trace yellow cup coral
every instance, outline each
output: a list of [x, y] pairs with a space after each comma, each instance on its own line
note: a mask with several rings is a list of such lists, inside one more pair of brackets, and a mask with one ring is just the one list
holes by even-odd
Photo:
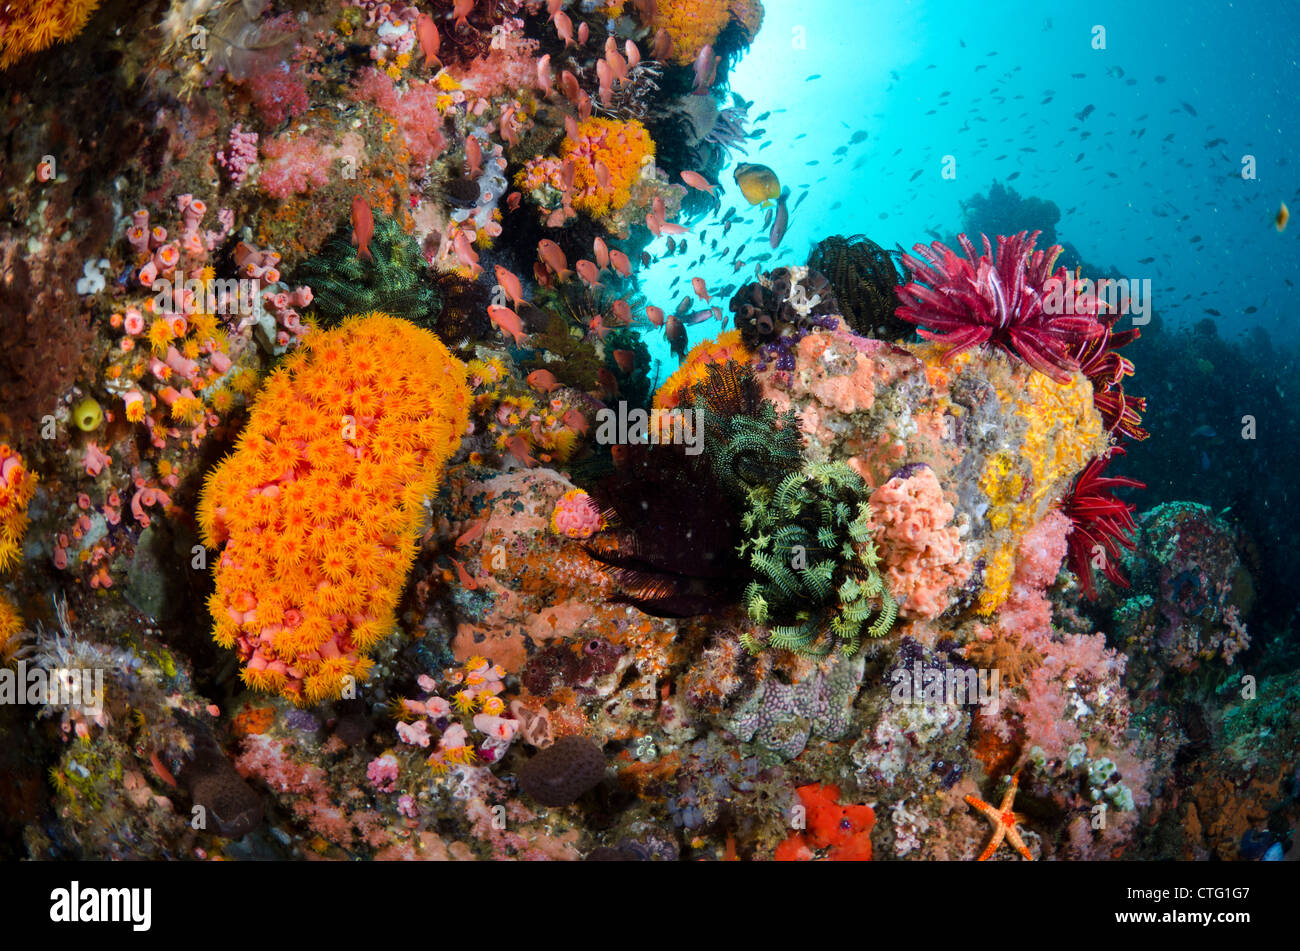
[[424, 499], [435, 490], [446, 462], [467, 428], [469, 396], [465, 368], [433, 334], [385, 314], [350, 317], [332, 331], [313, 331], [265, 382], [234, 452], [209, 476], [198, 506], [203, 543], [214, 548], [224, 545], [210, 602], [216, 642], [239, 652], [244, 683], [306, 704], [341, 695], [348, 678], [364, 679], [372, 664], [367, 653], [394, 628], [396, 606], [415, 552]]
[[659, 388], [654, 395], [653, 407], [657, 409], [674, 409], [684, 401], [689, 403], [692, 389], [707, 378], [709, 365], [731, 362], [748, 364], [754, 354], [744, 344], [740, 330], [732, 330], [720, 334], [714, 339], [705, 339], [689, 351], [679, 367]]
[[56, 42], [70, 39], [80, 33], [91, 15], [99, 5], [100, 0], [10, 0], [0, 7], [0, 69], [7, 68], [28, 54], [44, 50]]
[[27, 507], [35, 491], [36, 483], [35, 477], [25, 469], [21, 456], [7, 445], [0, 443], [0, 574], [4, 573], [21, 559], [21, 540], [28, 524]]
[[517, 177], [517, 184], [525, 191], [534, 192], [540, 189], [553, 189], [556, 194], [564, 191], [564, 166], [571, 160], [574, 174], [571, 192], [573, 208], [594, 218], [602, 217], [625, 206], [631, 200], [631, 189], [640, 176], [643, 167], [652, 160], [655, 153], [654, 142], [645, 127], [636, 120], [622, 121], [593, 117], [579, 124], [577, 139], [566, 137], [562, 144], [560, 158], [544, 157], [530, 160]]
[[714, 43], [733, 15], [728, 0], [659, 0], [652, 23], [652, 32], [662, 28], [666, 30], [672, 42], [671, 60], [678, 65], [689, 65], [703, 46]]
[[16, 637], [23, 629], [22, 619], [16, 607], [4, 595], [0, 593], [0, 666], [6, 665], [12, 660], [15, 650], [22, 642]]

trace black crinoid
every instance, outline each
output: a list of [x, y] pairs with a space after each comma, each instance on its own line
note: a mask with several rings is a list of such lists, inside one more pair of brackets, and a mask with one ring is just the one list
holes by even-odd
[[687, 452], [693, 446], [673, 443], [634, 447], [624, 464], [592, 491], [611, 529], [588, 546], [589, 554], [604, 566], [619, 588], [612, 601], [631, 604], [651, 616], [680, 617], [714, 613], [738, 602], [748, 577], [738, 555], [741, 540], [739, 503], [744, 497], [734, 488], [779, 477], [799, 465], [801, 435], [793, 415], [778, 418], [770, 404], [762, 401], [752, 375], [734, 363], [710, 368], [709, 377], [695, 388], [692, 423], [702, 427], [704, 451]]
[[847, 237], [837, 235], [826, 238], [815, 247], [809, 258], [808, 266], [826, 276], [841, 307], [841, 314], [855, 333], [880, 339], [896, 340], [908, 338], [915, 331], [911, 325], [895, 316], [898, 303], [895, 288], [906, 282], [892, 254], [862, 235]]
[[428, 329], [434, 328], [441, 310], [441, 299], [431, 269], [422, 255], [417, 240], [402, 230], [396, 219], [374, 212], [374, 234], [367, 245], [372, 259], [363, 258], [352, 243], [350, 223], [343, 224], [317, 254], [302, 264], [293, 276], [295, 283], [306, 283], [313, 291], [313, 309], [322, 326], [331, 327], [347, 316], [378, 311], [406, 319]]

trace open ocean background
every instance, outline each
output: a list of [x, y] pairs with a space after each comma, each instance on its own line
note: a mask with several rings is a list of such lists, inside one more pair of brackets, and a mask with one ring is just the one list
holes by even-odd
[[[1300, 208], [1295, 145], [1300, 139], [1300, 2], [1096, 2], [1044, 6], [1031, 13], [1023, 2], [844, 2], [840, 0], [769, 0], [763, 29], [747, 55], [731, 71], [731, 90], [751, 101], [751, 128], [767, 130], [748, 144], [748, 161], [769, 165], [790, 190], [791, 224], [782, 244], [760, 268], [805, 263], [814, 243], [831, 234], [864, 234], [887, 249], [954, 236], [962, 228], [962, 204], [997, 182], [1060, 207], [1057, 235], [1092, 266], [1152, 282], [1155, 311], [1171, 330], [1211, 317], [1225, 339], [1258, 325], [1288, 347], [1300, 342], [1293, 304], [1300, 267], [1300, 225], [1279, 234], [1272, 224], [1281, 202]], [[724, 239], [716, 216], [695, 221], [687, 252], [666, 258], [663, 237], [648, 249], [659, 259], [640, 274], [647, 300], [671, 312], [701, 275], [711, 292], [752, 279], [755, 255], [769, 252], [762, 212], [745, 203], [732, 179], [733, 162], [720, 175], [725, 191], [719, 216], [733, 203], [743, 219]], [[733, 253], [697, 265], [700, 231]], [[658, 331], [649, 340], [665, 375], [676, 365]], [[718, 322], [689, 327], [691, 346], [719, 331]], [[735, 248], [748, 239], [747, 265], [737, 273], [730, 264]], [[1243, 156], [1255, 156], [1255, 178], [1242, 179]], [[1095, 26], [1105, 27], [1105, 50], [1092, 49]], [[955, 178], [942, 177], [945, 155], [955, 158]], [[726, 312], [729, 292], [711, 301]]]

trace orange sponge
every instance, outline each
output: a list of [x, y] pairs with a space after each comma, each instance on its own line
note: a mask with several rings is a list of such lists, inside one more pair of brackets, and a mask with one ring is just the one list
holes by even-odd
[[234, 452], [209, 476], [199, 503], [199, 525], [206, 546], [225, 546], [216, 569], [216, 590], [209, 600], [217, 643], [239, 650], [245, 684], [307, 704], [340, 696], [349, 678], [364, 679], [372, 665], [367, 652], [394, 629], [396, 607], [415, 552], [424, 499], [436, 489], [446, 462], [467, 429], [469, 396], [465, 368], [433, 334], [384, 313], [349, 318], [332, 331], [313, 331], [265, 382]]

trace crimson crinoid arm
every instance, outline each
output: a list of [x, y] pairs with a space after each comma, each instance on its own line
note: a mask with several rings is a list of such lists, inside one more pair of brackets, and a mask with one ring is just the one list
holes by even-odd
[[1062, 505], [1062, 510], [1073, 523], [1068, 538], [1068, 562], [1089, 600], [1096, 597], [1093, 568], [1099, 566], [1107, 578], [1120, 587], [1126, 588], [1130, 585], [1119, 568], [1120, 548], [1132, 550], [1135, 546], [1130, 536], [1137, 528], [1132, 516], [1137, 507], [1118, 498], [1110, 490], [1123, 487], [1143, 489], [1147, 486], [1137, 479], [1104, 475], [1104, 471], [1113, 456], [1126, 454], [1122, 448], [1116, 447], [1089, 462], [1076, 479]]
[[1147, 439], [1150, 433], [1141, 426], [1141, 414], [1146, 411], [1146, 398], [1127, 395], [1122, 382], [1134, 373], [1134, 364], [1117, 351], [1140, 337], [1140, 330], [1135, 327], [1122, 331], [1113, 330], [1119, 314], [1102, 315], [1098, 317], [1104, 328], [1100, 335], [1085, 340], [1074, 349], [1073, 354], [1082, 372], [1093, 384], [1094, 404], [1101, 415], [1108, 432], [1137, 441]]
[[[901, 257], [914, 279], [896, 290], [902, 302], [896, 316], [917, 325], [921, 337], [950, 345], [945, 361], [974, 346], [992, 345], [1017, 355], [1035, 369], [1062, 383], [1079, 365], [1071, 351], [1085, 341], [1102, 334], [1105, 327], [1095, 318], [1103, 306], [1092, 292], [1073, 293], [1074, 283], [1064, 266], [1053, 272], [1052, 266], [1063, 249], [1057, 244], [1045, 250], [1033, 250], [1040, 231], [998, 237], [995, 256], [987, 236], [982, 235], [983, 254], [979, 256], [964, 233], [957, 238], [967, 257], [963, 258], [938, 240], [928, 247], [919, 243], [913, 249], [921, 259], [905, 254]], [[1048, 298], [1062, 303], [1068, 296], [1070, 307], [1051, 307]]]

